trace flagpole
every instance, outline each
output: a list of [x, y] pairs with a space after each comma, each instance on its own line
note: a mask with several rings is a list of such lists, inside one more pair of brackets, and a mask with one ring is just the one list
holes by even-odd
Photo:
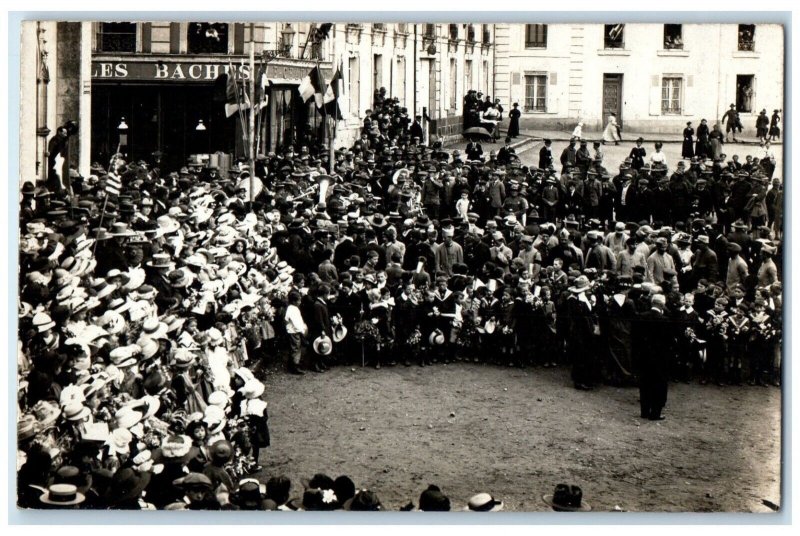
[[229, 76], [233, 76], [234, 88], [236, 94], [237, 110], [240, 121], [242, 132], [243, 143], [247, 146], [247, 134], [243, 112], [243, 98], [240, 99], [238, 79], [230, 57], [229, 58], [229, 67], [230, 71]]
[[249, 54], [250, 76], [250, 105], [248, 138], [249, 156], [250, 182], [250, 196], [251, 208], [254, 201], [255, 175], [255, 149], [254, 145], [255, 137], [255, 67], [254, 51], [255, 49], [254, 32], [254, 23], [250, 22], [250, 47]]
[[[334, 155], [335, 151], [334, 147], [336, 139], [336, 135], [338, 120], [339, 105], [338, 102], [338, 94], [334, 101], [335, 105], [334, 112], [334, 122], [333, 126], [332, 139], [329, 145], [329, 174], [333, 176], [334, 168]], [[337, 62], [336, 49], [336, 24], [334, 24], [331, 29], [332, 29], [331, 43], [332, 43], [332, 60]], [[337, 79], [336, 84], [340, 83]], [[334, 77], [336, 72], [334, 68]]]
[[[113, 173], [116, 177], [115, 163], [116, 165], [117, 156], [121, 149], [121, 140], [118, 144], [117, 150], [113, 155], [109, 165], [109, 173]], [[106, 189], [106, 193], [102, 210], [98, 225], [98, 229], [102, 227], [103, 221], [107, 207], [109, 194]], [[94, 256], [97, 246], [98, 240], [96, 239], [94, 244], [93, 249], [92, 255]]]

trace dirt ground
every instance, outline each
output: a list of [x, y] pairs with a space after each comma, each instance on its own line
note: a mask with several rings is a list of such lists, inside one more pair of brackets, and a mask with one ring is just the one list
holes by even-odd
[[309, 373], [299, 378], [281, 372], [269, 374], [267, 381], [272, 446], [262, 453], [260, 481], [281, 473], [293, 479], [293, 496], [302, 496], [301, 480], [321, 471], [333, 477], [349, 475], [358, 487], [375, 490], [388, 511], [417, 499], [428, 484], [437, 484], [450, 499], [454, 509], [462, 509], [471, 495], [485, 490], [505, 502], [505, 511], [549, 511], [541, 496], [562, 482], [579, 485], [593, 511], [702, 512], [770, 512], [761, 499], [780, 505], [781, 391], [774, 387], [725, 387], [671, 384], [664, 422], [640, 420], [637, 388], [600, 387], [590, 392], [572, 389], [568, 369], [523, 369], [459, 363], [426, 367], [386, 367], [382, 369], [338, 367], [324, 374]]

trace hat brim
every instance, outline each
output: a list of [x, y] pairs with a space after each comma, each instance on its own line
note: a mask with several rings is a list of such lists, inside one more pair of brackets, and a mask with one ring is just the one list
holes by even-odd
[[489, 510], [475, 510], [471, 509], [468, 505], [463, 508], [463, 511], [466, 511], [480, 513], [494, 512], [501, 511], [504, 507], [504, 503], [501, 501], [496, 504]]
[[40, 502], [50, 505], [59, 506], [72, 506], [80, 504], [85, 501], [85, 495], [80, 492], [76, 492], [75, 498], [69, 501], [54, 501], [49, 498], [49, 491], [46, 491], [40, 498]]
[[588, 286], [580, 287], [570, 287], [568, 288], [569, 292], [577, 294], [578, 293], [584, 292], [588, 290], [590, 290], [591, 287], [587, 285]]
[[334, 329], [333, 337], [333, 341], [337, 343], [343, 341], [347, 335], [348, 333], [347, 327], [342, 326], [341, 327], [335, 330]]
[[562, 505], [557, 504], [553, 502], [553, 494], [546, 494], [542, 496], [543, 501], [550, 506], [555, 510], [561, 512], [587, 512], [591, 510], [591, 506], [587, 503], [582, 501], [581, 505], [578, 507], [573, 507]]

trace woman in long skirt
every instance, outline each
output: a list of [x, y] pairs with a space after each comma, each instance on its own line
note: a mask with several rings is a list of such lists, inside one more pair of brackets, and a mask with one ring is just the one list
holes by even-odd
[[780, 129], [779, 125], [780, 123], [780, 119], [779, 110], [776, 109], [771, 117], [770, 125], [769, 130], [769, 137], [770, 141], [774, 141], [776, 139], [780, 139]]
[[706, 120], [702, 119], [697, 131], [697, 140], [696, 144], [695, 155], [702, 159], [710, 156], [711, 150], [709, 140], [709, 129]]
[[618, 125], [615, 114], [611, 113], [609, 117], [607, 125], [603, 133], [603, 143], [610, 142], [614, 142], [617, 146], [621, 138], [619, 132]]
[[518, 103], [514, 103], [513, 108], [509, 113], [510, 122], [507, 134], [508, 137], [515, 138], [519, 136], [519, 120], [521, 116], [521, 111], [519, 110]]
[[694, 130], [692, 127], [692, 122], [687, 122], [687, 126], [683, 132], [682, 157], [685, 159], [690, 159], [695, 156], [694, 149]]
[[719, 158], [722, 153], [722, 146], [724, 139], [724, 135], [720, 129], [719, 124], [715, 124], [711, 133], [709, 136], [709, 140], [711, 148], [711, 154], [707, 155], [715, 160]]

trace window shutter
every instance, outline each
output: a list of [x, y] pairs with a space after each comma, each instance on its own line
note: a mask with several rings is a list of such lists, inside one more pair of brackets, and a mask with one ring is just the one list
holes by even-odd
[[152, 47], [152, 23], [142, 23], [142, 42], [141, 51], [144, 53], [151, 53]]
[[234, 23], [234, 54], [244, 54], [244, 35], [245, 31], [243, 23]]
[[176, 54], [180, 53], [180, 23], [174, 22], [170, 24], [170, 54]]
[[654, 116], [661, 115], [661, 90], [662, 92], [660, 76], [656, 75], [651, 76], [650, 98], [649, 115]]
[[694, 91], [689, 88], [693, 88], [693, 75], [687, 75], [684, 81], [682, 100], [681, 107], [682, 105], [682, 115], [689, 116], [693, 114], [693, 110], [692, 106], [693, 104], [692, 99], [694, 95]]
[[558, 85], [557, 84], [557, 72], [553, 72], [549, 73], [549, 85], [554, 86]]

